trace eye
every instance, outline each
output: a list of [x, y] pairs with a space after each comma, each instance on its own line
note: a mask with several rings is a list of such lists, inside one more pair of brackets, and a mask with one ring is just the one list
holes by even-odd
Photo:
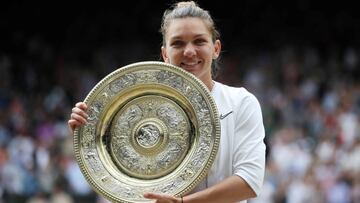
[[172, 42], [171, 41], [170, 46], [177, 48], [180, 47], [184, 45], [184, 42], [180, 40], [176, 40]]
[[202, 38], [198, 38], [200, 39], [196, 39], [194, 42], [194, 44], [198, 45], [202, 45], [207, 43], [207, 40]]

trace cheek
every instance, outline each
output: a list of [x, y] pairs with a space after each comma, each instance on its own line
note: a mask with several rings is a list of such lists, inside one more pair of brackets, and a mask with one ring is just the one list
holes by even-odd
[[201, 55], [206, 58], [212, 57], [214, 53], [214, 47], [213, 47], [209, 45], [207, 46], [205, 46], [199, 47], [198, 51], [197, 51], [199, 55]]
[[201, 52], [203, 55], [201, 55], [209, 61], [213, 61], [211, 60], [214, 59], [214, 54], [215, 56], [214, 52], [209, 51], [212, 49], [208, 48], [210, 49], [206, 49]]
[[178, 51], [172, 50], [170, 50], [166, 53], [168, 53], [168, 57], [167, 58], [169, 62], [173, 62], [173, 63], [177, 61], [178, 59], [179, 61], [179, 57], [180, 53]]

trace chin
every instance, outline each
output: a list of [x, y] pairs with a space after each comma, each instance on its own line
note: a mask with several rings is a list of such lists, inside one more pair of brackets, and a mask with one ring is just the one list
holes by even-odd
[[197, 76], [196, 71], [187, 69], [183, 69], [186, 71], [196, 76], [196, 74]]

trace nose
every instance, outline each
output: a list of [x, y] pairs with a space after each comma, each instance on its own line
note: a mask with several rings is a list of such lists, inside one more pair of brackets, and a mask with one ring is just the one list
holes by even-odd
[[191, 43], [188, 43], [185, 47], [184, 52], [184, 56], [191, 57], [195, 55], [196, 55], [196, 50], [195, 46]]

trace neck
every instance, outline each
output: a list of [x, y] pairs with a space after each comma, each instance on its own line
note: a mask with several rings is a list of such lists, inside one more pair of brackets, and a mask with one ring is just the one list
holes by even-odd
[[211, 73], [208, 73], [208, 74], [200, 76], [197, 76], [207, 87], [209, 90], [210, 91], [211, 91], [214, 85], [214, 81], [212, 80]]
[[213, 88], [215, 83], [213, 82], [215, 81], [212, 80], [208, 81], [204, 82], [204, 83], [211, 92]]

